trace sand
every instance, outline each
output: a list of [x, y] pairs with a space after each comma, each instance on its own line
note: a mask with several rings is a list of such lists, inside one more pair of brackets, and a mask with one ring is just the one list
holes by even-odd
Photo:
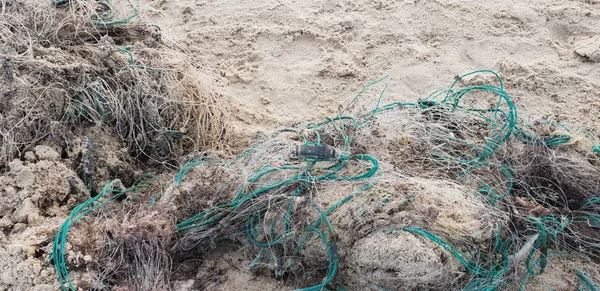
[[597, 37], [600, 33], [600, 4], [595, 1], [383, 1], [220, 1], [180, 1], [151, 1], [155, 10], [147, 13], [150, 22], [158, 24], [165, 32], [165, 37], [180, 44], [214, 77], [224, 93], [234, 101], [238, 110], [237, 121], [248, 131], [282, 126], [335, 114], [340, 106], [345, 104], [368, 82], [389, 74], [391, 78], [386, 98], [392, 100], [414, 100], [425, 97], [436, 89], [448, 87], [456, 75], [479, 69], [493, 69], [499, 71], [521, 114], [547, 117], [558, 121], [597, 127], [600, 123], [600, 67], [598, 63], [600, 45]]

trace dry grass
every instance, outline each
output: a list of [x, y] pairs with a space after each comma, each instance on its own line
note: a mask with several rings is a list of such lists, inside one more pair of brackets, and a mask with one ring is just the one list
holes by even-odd
[[95, 274], [93, 281], [84, 281], [80, 284], [95, 290], [164, 290], [169, 288], [172, 262], [171, 255], [171, 249], [175, 233], [175, 219], [167, 209], [145, 203], [133, 202], [137, 199], [147, 201], [148, 195], [143, 195], [130, 196], [121, 203], [109, 205], [102, 209], [95, 215], [86, 218], [84, 223], [73, 231], [72, 235], [75, 249], [92, 258], [86, 267]]
[[0, 60], [0, 72], [3, 77], [1, 92], [4, 98], [0, 107], [1, 160], [4, 164], [40, 143], [54, 143], [59, 147], [67, 142], [61, 140], [76, 128], [98, 126], [110, 127], [127, 147], [131, 155], [143, 162], [153, 164], [170, 162], [187, 153], [205, 149], [223, 149], [227, 141], [227, 105], [219, 95], [202, 83], [203, 77], [184, 56], [160, 41], [160, 34], [153, 28], [140, 23], [123, 26], [93, 26], [92, 19], [97, 18], [102, 9], [96, 1], [73, 1], [67, 5], [55, 8], [46, 3], [13, 2], [4, 8], [6, 17], [0, 22], [0, 51], [3, 56]]
[[552, 150], [544, 146], [525, 146], [521, 152], [515, 154], [513, 160], [513, 167], [516, 171], [519, 182], [517, 191], [513, 195], [529, 199], [533, 199], [544, 208], [552, 208], [558, 211], [579, 210], [585, 201], [598, 195], [600, 191], [600, 169], [592, 164], [578, 153], [561, 150]]

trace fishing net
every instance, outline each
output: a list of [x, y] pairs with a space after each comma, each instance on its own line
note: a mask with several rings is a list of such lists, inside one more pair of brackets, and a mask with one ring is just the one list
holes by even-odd
[[[551, 122], [527, 123], [517, 115], [516, 108], [497, 74], [490, 71], [479, 71], [458, 77], [448, 90], [439, 91], [414, 103], [392, 101], [384, 104], [384, 90], [373, 104], [360, 104], [364, 94], [387, 78], [369, 84], [348, 106], [347, 112], [319, 123], [304, 123], [261, 136], [256, 144], [230, 160], [208, 152], [184, 163], [155, 204], [170, 209], [177, 222], [170, 244], [160, 247], [177, 261], [200, 257], [221, 245], [232, 241], [245, 246], [245, 255], [252, 258], [247, 268], [256, 274], [271, 275], [300, 290], [319, 290], [340, 288], [381, 290], [459, 288], [474, 290], [511, 288], [515, 284], [522, 289], [542, 275], [554, 255], [565, 253], [583, 260], [597, 260], [598, 230], [598, 170], [593, 147], [583, 151], [573, 150], [573, 139], [562, 126]], [[594, 286], [582, 270], [574, 271], [583, 286]], [[171, 266], [163, 264], [166, 273]]]
[[[258, 136], [256, 143], [233, 158], [223, 153], [229, 138], [227, 105], [217, 93], [201, 83], [203, 77], [183, 54], [161, 40], [160, 28], [134, 21], [140, 10], [137, 2], [59, 1], [53, 3], [3, 2], [0, 24], [0, 78], [3, 100], [0, 105], [0, 164], [9, 175], [2, 182], [18, 185], [15, 157], [33, 161], [43, 155], [37, 146], [47, 143], [59, 150], [53, 159], [72, 160], [83, 186], [74, 177], [78, 198], [89, 199], [71, 210], [52, 243], [48, 262], [55, 267], [62, 290], [91, 289], [161, 290], [171, 288], [171, 279], [187, 262], [200, 259], [221, 246], [234, 243], [249, 262], [241, 267], [256, 275], [273, 277], [298, 290], [378, 290], [459, 288], [468, 290], [525, 289], [544, 280], [544, 274], [561, 258], [582, 262], [598, 262], [600, 235], [600, 153], [599, 136], [591, 129], [572, 130], [555, 120], [523, 118], [497, 73], [485, 70], [458, 76], [450, 86], [415, 102], [397, 101], [386, 95], [388, 76], [370, 83], [337, 115], [318, 122], [305, 122]], [[77, 154], [72, 143], [98, 127], [117, 137], [130, 158], [147, 165], [179, 170], [172, 179], [167, 175], [142, 175], [139, 179], [121, 178], [117, 172], [97, 177], [96, 142], [88, 137]], [[567, 268], [581, 289], [594, 290], [598, 270], [577, 263]], [[42, 203], [71, 205], [82, 201], [60, 197]], [[11, 197], [0, 208], [10, 211], [19, 203]], [[82, 266], [73, 258], [75, 251], [88, 254]], [[38, 219], [17, 214], [22, 221]], [[67, 194], [73, 186], [62, 183]]]

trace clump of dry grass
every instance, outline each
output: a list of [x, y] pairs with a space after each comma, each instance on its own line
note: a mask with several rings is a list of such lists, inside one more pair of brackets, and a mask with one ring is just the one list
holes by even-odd
[[[87, 286], [91, 289], [98, 290], [164, 290], [169, 288], [172, 262], [170, 250], [172, 246], [175, 233], [175, 219], [166, 209], [150, 206], [146, 203], [135, 202], [129, 197], [121, 203], [115, 204], [102, 209], [97, 215], [85, 218], [85, 224], [74, 231], [74, 248], [91, 258], [86, 269], [94, 274], [92, 282], [81, 282], [81, 286]], [[149, 197], [137, 196], [136, 199], [143, 199]]]
[[[555, 248], [572, 252], [596, 260], [600, 258], [597, 247], [600, 242], [600, 209], [596, 201], [600, 196], [600, 182], [597, 177], [600, 176], [600, 168], [591, 163], [591, 161], [581, 154], [568, 148], [552, 149], [542, 146], [527, 146], [514, 155], [513, 166], [516, 172], [516, 184], [513, 194], [513, 206], [520, 217], [553, 217], [566, 222], [566, 228], [557, 235], [553, 242]], [[582, 254], [581, 250], [586, 250]]]
[[522, 151], [518, 153], [512, 159], [512, 166], [515, 170], [518, 181], [517, 188], [513, 195], [527, 199], [533, 199], [543, 207], [567, 210], [577, 210], [581, 208], [585, 201], [596, 196], [600, 193], [600, 169], [592, 164], [578, 153], [561, 150], [553, 150], [541, 145], [537, 146], [533, 145], [523, 147]]
[[203, 78], [185, 56], [160, 41], [160, 34], [153, 28], [140, 23], [115, 26], [94, 25], [94, 19], [98, 18], [104, 8], [96, 1], [72, 1], [62, 7], [53, 7], [48, 3], [13, 2], [5, 8], [7, 17], [0, 21], [0, 51], [3, 56], [0, 60], [0, 72], [3, 78], [0, 94], [4, 97], [0, 105], [1, 160], [3, 164], [40, 143], [54, 143], [59, 147], [67, 143], [63, 139], [76, 129], [92, 126], [104, 126], [112, 129], [115, 135], [119, 136], [131, 155], [148, 164], [169, 163], [187, 153], [205, 149], [223, 149], [227, 141], [227, 105], [218, 94], [201, 82]]
[[168, 288], [171, 269], [171, 260], [169, 252], [171, 243], [175, 230], [173, 220], [160, 213], [156, 209], [151, 212], [147, 213], [140, 217], [140, 212], [131, 220], [123, 222], [122, 228], [118, 230], [115, 234], [114, 240], [117, 251], [115, 251], [116, 257], [111, 258], [113, 262], [124, 262], [113, 271], [115, 275], [124, 279], [123, 285], [130, 287], [134, 290], [163, 290]]

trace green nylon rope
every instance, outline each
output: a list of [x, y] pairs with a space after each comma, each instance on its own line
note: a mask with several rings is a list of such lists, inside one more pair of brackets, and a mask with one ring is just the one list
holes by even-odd
[[[517, 126], [518, 117], [516, 107], [507, 93], [499, 75], [491, 70], [480, 70], [463, 75], [456, 79], [448, 90], [435, 92], [427, 98], [416, 103], [402, 102], [394, 102], [384, 105], [380, 105], [387, 84], [377, 100], [376, 108], [359, 117], [345, 115], [329, 118], [320, 123], [301, 126], [313, 132], [317, 140], [313, 143], [308, 140], [305, 134], [300, 134], [306, 144], [320, 144], [321, 140], [319, 131], [329, 125], [342, 136], [345, 150], [351, 151], [352, 137], [347, 135], [346, 127], [355, 129], [365, 124], [377, 115], [404, 109], [428, 111], [441, 106], [446, 107], [453, 111], [461, 111], [480, 118], [492, 126], [490, 132], [479, 146], [468, 141], [453, 137], [455, 141], [462, 143], [472, 150], [471, 157], [452, 152], [441, 153], [437, 158], [443, 160], [455, 160], [464, 165], [464, 169], [459, 173], [458, 177], [469, 174], [473, 169], [481, 167], [496, 167], [506, 178], [506, 188], [502, 193], [483, 181], [478, 181], [481, 187], [477, 192], [489, 196], [492, 206], [510, 194], [514, 185], [513, 172], [509, 167], [499, 163], [487, 161], [494, 156], [497, 152], [512, 136], [525, 143], [542, 143], [549, 147], [555, 147], [570, 141], [570, 136], [553, 136], [545, 138], [538, 138]], [[441, 245], [445, 249], [450, 252], [472, 273], [482, 277], [468, 285], [466, 289], [477, 290], [494, 289], [505, 280], [501, 277], [508, 268], [508, 252], [505, 248], [500, 256], [504, 259], [492, 270], [487, 270], [454, 247], [433, 234], [420, 229], [408, 228], [404, 230], [422, 235]], [[499, 97], [495, 108], [464, 108], [461, 104], [462, 99], [472, 92], [491, 92]], [[250, 218], [247, 224], [248, 239], [254, 244], [261, 247], [269, 247], [282, 242], [282, 236], [271, 236], [272, 241], [258, 242], [256, 228], [260, 229], [262, 225], [260, 217], [263, 213], [258, 213]], [[463, 88], [456, 88], [459, 81], [468, 76], [481, 73], [493, 74], [499, 85], [482, 85]], [[536, 243], [534, 250], [547, 248], [547, 239], [563, 229], [553, 232], [548, 230], [544, 223], [553, 222], [551, 218], [543, 218], [542, 226], [538, 225], [541, 236]], [[384, 81], [388, 81], [388, 75], [367, 85], [349, 104], [353, 105], [367, 88]], [[337, 206], [345, 203], [356, 196], [351, 194], [324, 212], [329, 216]], [[539, 273], [543, 272], [546, 262], [545, 256], [536, 260], [536, 266], [541, 266]], [[307, 234], [296, 249], [298, 253], [314, 232]], [[280, 183], [268, 186], [269, 190], [290, 185], [281, 181]], [[528, 261], [528, 268], [533, 271], [532, 252]], [[280, 132], [297, 132], [297, 129], [285, 129]], [[312, 227], [318, 228], [322, 220], [317, 220]], [[286, 213], [286, 231], [289, 230], [287, 223], [290, 214]], [[295, 191], [293, 196], [300, 195], [301, 191]], [[363, 188], [367, 189], [371, 185], [366, 183]], [[256, 175], [260, 179], [265, 172]], [[298, 175], [291, 179], [301, 180]], [[293, 201], [287, 209], [292, 209]], [[275, 171], [269, 168], [266, 172]], [[491, 118], [484, 116], [490, 114]], [[185, 222], [181, 226], [186, 227]]]
[[496, 245], [493, 250], [493, 255], [487, 255], [489, 261], [485, 266], [479, 263], [457, 248], [448, 242], [434, 234], [424, 229], [411, 227], [388, 227], [383, 229], [384, 232], [389, 233], [400, 231], [404, 231], [422, 236], [437, 244], [449, 253], [463, 265], [468, 272], [476, 277], [471, 283], [465, 286], [464, 290], [494, 290], [506, 280], [502, 277], [510, 268], [510, 262], [508, 252], [510, 245], [510, 241], [503, 242], [499, 234], [496, 237]]
[[[53, 245], [52, 252], [50, 256], [55, 267], [62, 290], [76, 290], [71, 280], [67, 266], [66, 259], [66, 244], [69, 230], [82, 218], [89, 213], [102, 207], [108, 203], [120, 197], [129, 192], [137, 192], [141, 187], [149, 186], [143, 183], [143, 179], [148, 177], [153, 178], [152, 176], [147, 175], [143, 175], [136, 180], [132, 186], [123, 190], [114, 190], [111, 182], [107, 181], [99, 194], [84, 202], [73, 209], [70, 214], [60, 227], [54, 240]], [[104, 198], [108, 193], [112, 194], [109, 198]]]
[[589, 276], [582, 271], [578, 269], [575, 269], [576, 276], [577, 276], [580, 282], [580, 286], [577, 291], [596, 291], [599, 289], [598, 288], [594, 283], [589, 277]]
[[[312, 233], [316, 233], [319, 237], [325, 247], [328, 258], [329, 263], [326, 276], [320, 284], [306, 288], [301, 289], [297, 289], [294, 291], [319, 291], [324, 289], [333, 279], [338, 269], [339, 259], [337, 250], [337, 246], [334, 239], [328, 240], [324, 232], [320, 231], [317, 227], [309, 226], [305, 229]], [[331, 224], [328, 219], [326, 214], [319, 206], [312, 202], [309, 204], [314, 207], [318, 212], [320, 216], [320, 220], [325, 222], [329, 236], [330, 238], [333, 237], [333, 229]]]
[[[284, 214], [285, 227], [282, 233], [275, 233], [273, 224], [269, 227], [272, 229], [265, 234], [266, 241], [260, 241], [258, 229], [262, 230], [266, 209], [262, 209], [249, 216], [245, 224], [246, 236], [250, 242], [261, 249], [250, 267], [255, 266], [264, 254], [266, 249], [284, 242], [284, 237], [292, 232], [291, 225], [291, 218], [295, 201], [293, 197], [303, 194], [313, 183], [332, 181], [356, 181], [368, 179], [375, 175], [379, 166], [378, 160], [371, 156], [359, 154], [354, 156], [342, 156], [332, 165], [325, 167], [317, 167], [318, 164], [326, 161], [308, 159], [305, 166], [287, 165], [276, 167], [267, 165], [250, 178], [247, 183], [239, 188], [234, 199], [226, 203], [204, 210], [190, 218], [178, 223], [177, 228], [182, 231], [198, 228], [215, 226], [230, 213], [250, 202], [257, 197], [282, 188], [297, 185], [293, 188], [289, 204]], [[332, 226], [327, 217], [342, 205], [350, 201], [370, 188], [370, 184], [365, 184], [361, 189], [339, 201], [324, 211], [310, 200], [309, 203], [320, 213], [320, 218], [314, 223], [305, 229], [307, 233], [297, 247], [295, 252], [299, 253], [307, 241], [315, 234], [319, 237], [328, 254], [329, 262], [327, 274], [322, 283], [300, 290], [321, 290], [332, 281], [337, 271], [338, 262], [335, 241], [319, 230], [323, 221], [327, 227], [329, 236], [333, 234]], [[269, 174], [277, 173], [281, 171], [290, 171], [298, 173], [284, 180], [276, 180], [250, 191], [248, 186], [256, 184]], [[370, 164], [369, 169], [363, 172], [348, 176], [339, 173], [352, 161], [359, 162], [366, 162]], [[200, 165], [192, 160], [181, 169], [180, 173], [185, 173], [190, 167]]]
[[54, 241], [51, 257], [58, 275], [62, 290], [76, 290], [70, 278], [68, 270], [66, 266], [65, 250], [65, 246], [69, 229], [80, 219], [86, 214], [96, 209], [110, 201], [111, 200], [106, 200], [105, 202], [94, 206], [94, 204], [110, 190], [110, 184], [106, 183], [100, 194], [75, 207], [71, 212], [69, 216], [59, 229]]
[[[139, 0], [136, 0], [136, 3], [131, 5], [134, 11], [129, 15], [122, 19], [114, 19], [116, 15], [116, 10], [111, 1], [109, 0], [100, 0], [95, 2], [106, 10], [97, 12], [91, 17], [92, 21], [92, 25], [99, 27], [111, 27], [115, 26], [128, 24], [134, 20], [139, 14]], [[71, 0], [55, 0], [54, 4], [58, 7], [71, 2]]]
[[[541, 218], [533, 217], [528, 217], [524, 220], [535, 223], [538, 230], [539, 235], [534, 244], [534, 246], [527, 256], [526, 263], [526, 267], [529, 274], [538, 275], [543, 274], [547, 265], [549, 244], [548, 239], [554, 237], [563, 231], [569, 225], [569, 218], [563, 217], [560, 221], [554, 217], [545, 216]], [[532, 260], [536, 252], [540, 252], [539, 258], [532, 265]], [[535, 271], [536, 267], [539, 267], [539, 271]]]
[[175, 184], [176, 186], [180, 186], [184, 178], [192, 169], [196, 167], [207, 163], [208, 162], [206, 158], [204, 157], [200, 157], [202, 158], [196, 158], [189, 161], [182, 167], [181, 167], [176, 176], [174, 180], [175, 180]]

